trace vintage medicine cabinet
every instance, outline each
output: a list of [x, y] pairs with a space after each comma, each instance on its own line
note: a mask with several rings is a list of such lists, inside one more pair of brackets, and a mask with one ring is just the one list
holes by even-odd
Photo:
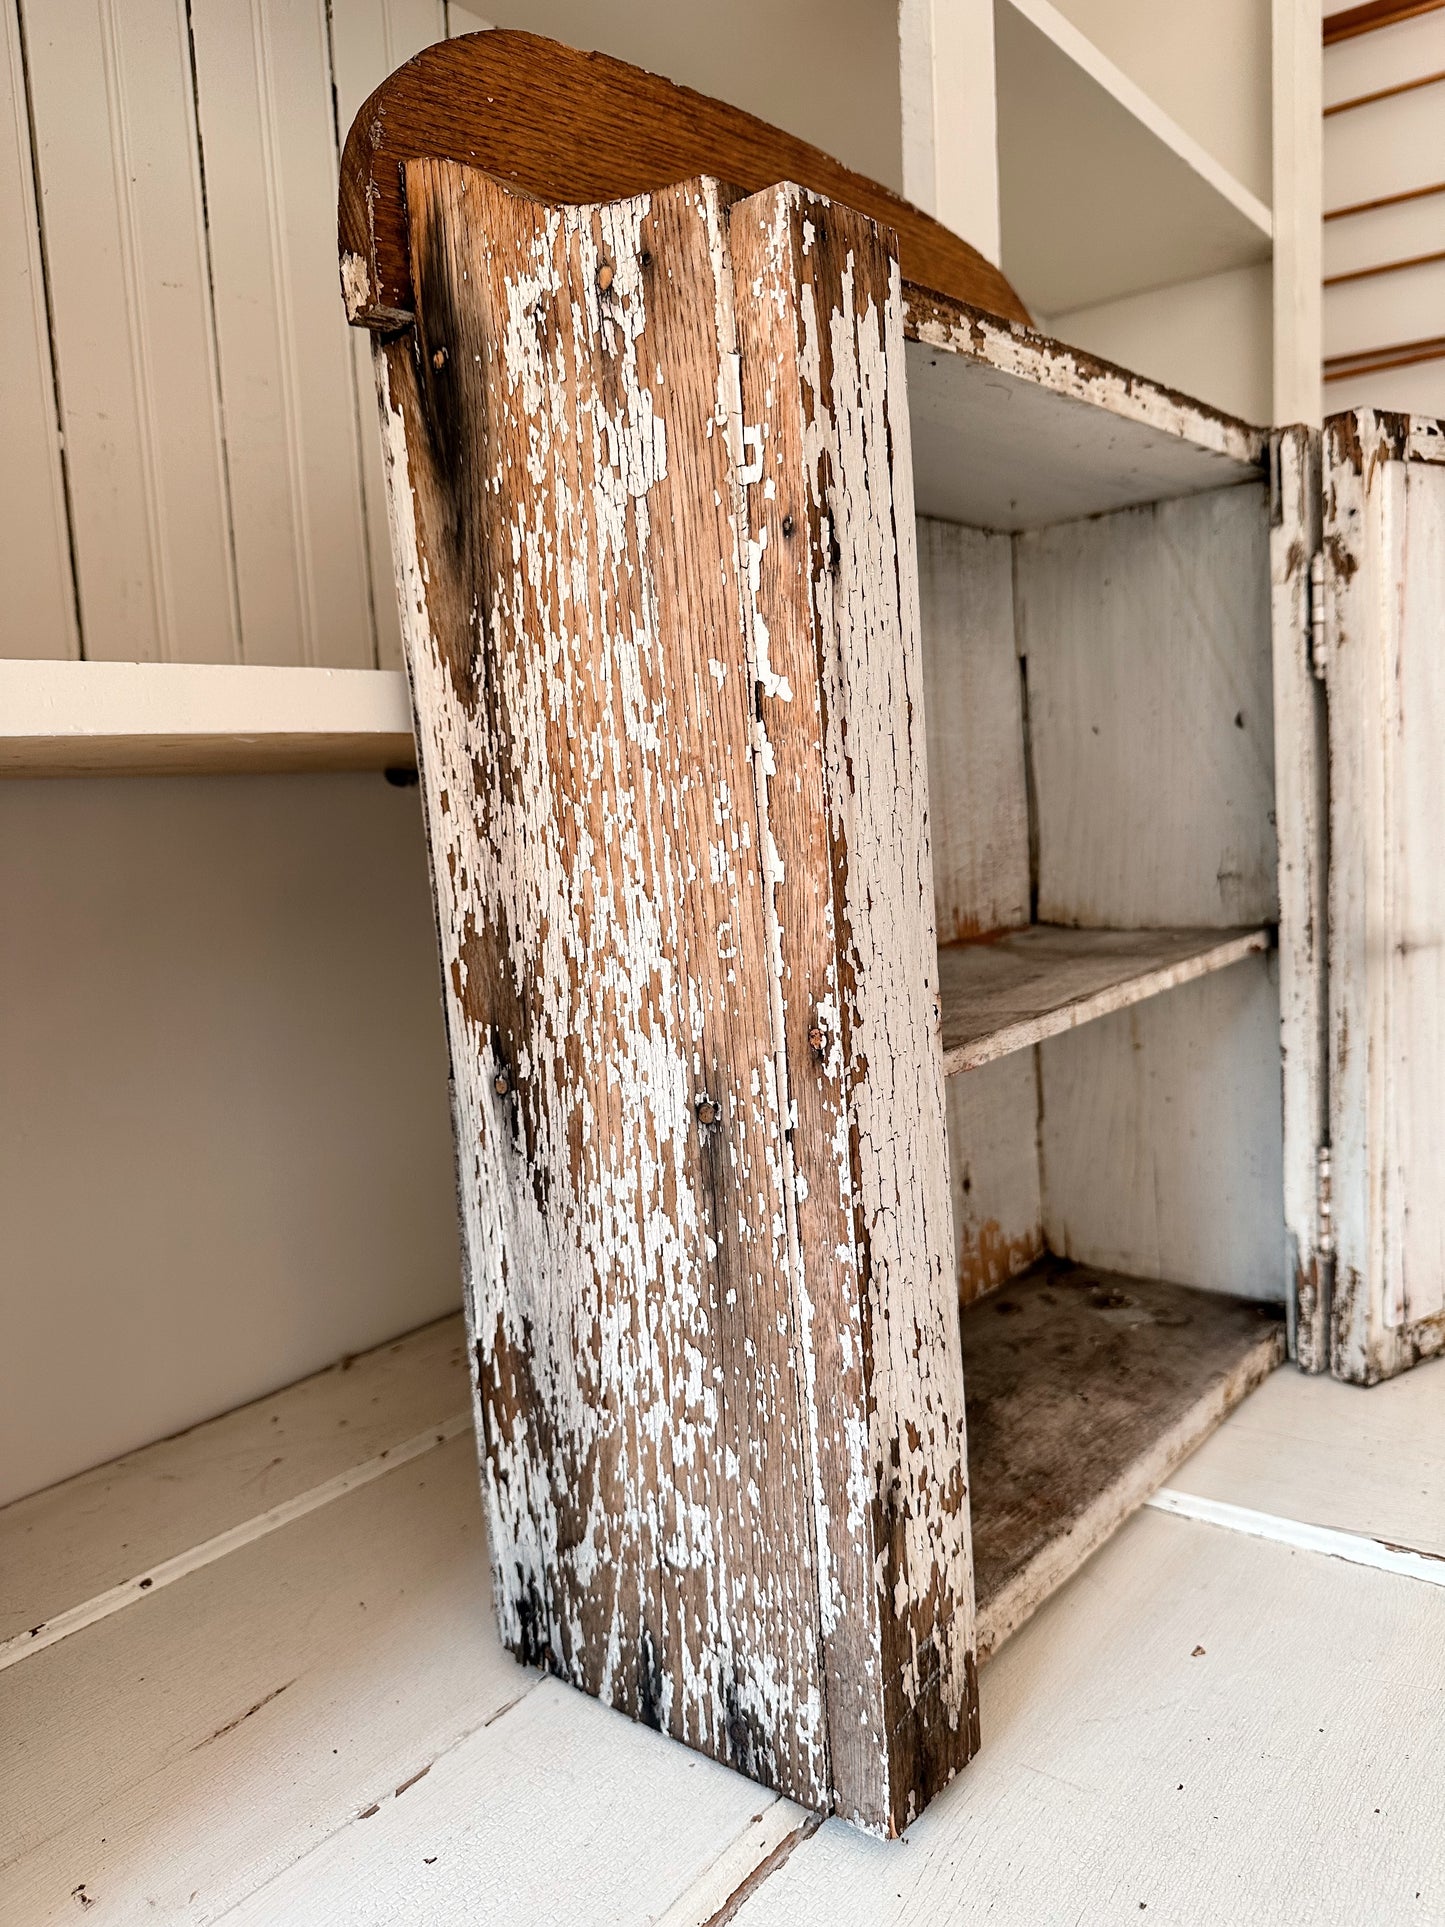
[[342, 279], [352, 320], [372, 329], [444, 971], [486, 1511], [503, 1636], [516, 1653], [803, 1801], [887, 1832], [904, 1826], [977, 1747], [976, 1666], [1284, 1355], [1367, 1382], [1445, 1344], [1445, 1224], [1433, 1099], [1445, 1074], [1445, 839], [1431, 756], [1445, 709], [1445, 439], [1435, 423], [1360, 415], [1311, 431], [1259, 432], [1027, 330], [1002, 278], [927, 219], [774, 130], [614, 62], [499, 33], [429, 49], [372, 96], [353, 128], [342, 173]]

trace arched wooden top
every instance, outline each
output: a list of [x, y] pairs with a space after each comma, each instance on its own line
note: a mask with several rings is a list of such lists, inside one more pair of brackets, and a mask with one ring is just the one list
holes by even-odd
[[703, 173], [751, 193], [786, 179], [855, 208], [895, 231], [904, 280], [1013, 320], [1029, 322], [1027, 311], [1001, 272], [973, 248], [896, 194], [756, 117], [605, 55], [581, 52], [533, 34], [496, 30], [437, 43], [392, 74], [364, 103], [349, 132], [340, 169], [339, 226], [343, 289], [352, 322], [383, 330], [407, 324], [413, 308], [401, 171], [404, 162], [427, 155], [466, 163], [541, 200], [564, 203], [606, 202], [656, 189]]

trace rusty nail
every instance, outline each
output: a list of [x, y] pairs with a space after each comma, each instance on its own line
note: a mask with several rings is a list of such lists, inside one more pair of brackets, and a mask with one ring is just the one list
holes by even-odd
[[614, 271], [611, 263], [603, 262], [597, 272], [597, 284], [600, 290], [604, 292], [612, 285]]
[[445, 346], [436, 348], [432, 356], [432, 363], [435, 369], [440, 370], [445, 364], [448, 358]]
[[821, 1055], [824, 1051], [827, 1041], [827, 1031], [820, 1025], [815, 1024], [808, 1032], [808, 1042], [811, 1049], [817, 1054]]
[[720, 1107], [714, 1099], [705, 1094], [696, 1101], [696, 1114], [700, 1123], [706, 1126], [717, 1123], [720, 1117]]
[[781, 528], [782, 533], [785, 537], [789, 537], [793, 534], [795, 525], [793, 516], [789, 513], [784, 516], [782, 521]]
[[509, 1094], [512, 1088], [509, 1073], [504, 1069], [498, 1071], [494, 1079], [494, 1089], [499, 1096], [505, 1096]]

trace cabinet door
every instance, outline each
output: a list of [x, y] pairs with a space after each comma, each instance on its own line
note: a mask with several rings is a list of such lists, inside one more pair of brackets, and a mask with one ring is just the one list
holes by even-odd
[[1445, 810], [1440, 779], [1445, 727], [1445, 424], [1409, 416], [1359, 411], [1332, 418], [1325, 431], [1323, 531], [1330, 802], [1329, 941], [1329, 1096], [1334, 1264], [1331, 1365], [1338, 1377], [1370, 1384], [1445, 1348]]

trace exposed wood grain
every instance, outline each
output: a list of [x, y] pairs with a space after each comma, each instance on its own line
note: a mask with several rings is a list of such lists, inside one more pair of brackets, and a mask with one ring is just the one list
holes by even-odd
[[968, 1396], [973, 1533], [981, 1653], [991, 1654], [1170, 1473], [1283, 1357], [1283, 1323], [1254, 1303], [1047, 1260], [968, 1309], [962, 1321]]
[[230, 547], [220, 401], [213, 341], [200, 167], [185, 14], [170, 0], [101, 0], [94, 6], [26, 6], [25, 15], [40, 187], [85, 652], [92, 659], [231, 661], [241, 655]]
[[758, 196], [732, 210], [744, 419], [761, 424], [760, 472], [747, 489], [749, 583], [768, 850], [780, 858], [771, 875], [794, 1128], [802, 1353], [819, 1438], [819, 1552], [834, 1780], [841, 1810], [876, 1828], [901, 1829], [977, 1746], [961, 1395], [943, 1111], [925, 753], [917, 716], [924, 697], [898, 270], [872, 222], [791, 187]]
[[464, 1329], [456, 1315], [247, 1406], [0, 1509], [0, 1569], [7, 1573], [6, 1596], [0, 1603], [0, 1644], [135, 1575], [318, 1485], [465, 1409], [469, 1398]]
[[341, 170], [340, 237], [344, 291], [352, 320], [371, 327], [394, 328], [415, 306], [399, 176], [407, 160], [431, 155], [467, 163], [545, 201], [572, 203], [612, 202], [706, 173], [749, 192], [789, 179], [856, 209], [896, 231], [903, 270], [911, 280], [1017, 321], [1029, 316], [1001, 273], [965, 242], [885, 188], [843, 167], [816, 148], [740, 111], [599, 53], [583, 53], [527, 33], [495, 31], [426, 50], [378, 88], [358, 113], [347, 140]]
[[8, 0], [0, 14], [0, 274], [0, 329], [7, 344], [6, 434], [7, 456], [0, 474], [0, 574], [6, 585], [6, 623], [0, 654], [73, 659], [80, 651], [70, 552], [70, 528], [56, 406], [55, 376], [41, 247], [17, 0]]
[[946, 1087], [950, 1177], [959, 1296], [964, 1305], [1024, 1270], [1044, 1253], [1043, 1209], [1040, 1180], [1038, 1071], [1034, 1052], [1018, 1052], [963, 1077], [949, 1077]]
[[[1358, 1920], [1428, 1918], [1445, 1889], [1445, 1855], [1435, 1794], [1445, 1772], [1445, 1738], [1435, 1686], [1445, 1666], [1439, 1590], [1150, 1511], [1137, 1516], [982, 1672], [986, 1747], [967, 1775], [910, 1832], [905, 1850], [893, 1854], [835, 1824], [825, 1825], [742, 1910], [738, 1927], [932, 1927], [941, 1919], [1054, 1920], [1066, 1891], [1065, 1920], [1190, 1923], [1190, 1927], [1237, 1927], [1241, 1919], [1350, 1927]], [[1281, 1828], [1291, 1828], [1297, 1850], [1280, 1852]]]
[[938, 951], [945, 1075], [966, 1072], [1221, 969], [1271, 947], [1267, 930], [1229, 932], [1188, 930], [1159, 931], [1077, 929], [1038, 924], [1004, 934], [994, 941], [945, 945]]
[[1323, 20], [1323, 41], [1326, 46], [1433, 12], [1445, 4], [1445, 0], [1365, 0], [1364, 4], [1326, 14]]
[[408, 769], [415, 761], [408, 692], [401, 674], [287, 667], [133, 663], [0, 663], [0, 776], [67, 776], [321, 769]]
[[1445, 576], [1445, 470], [1410, 458], [1419, 427], [1413, 418], [1359, 411], [1328, 423], [1325, 454], [1326, 664], [1330, 701], [1329, 1064], [1335, 1263], [1332, 1366], [1337, 1375], [1369, 1384], [1445, 1347], [1445, 1212], [1441, 1206], [1438, 1094], [1445, 1069], [1445, 1030], [1442, 1026], [1445, 846], [1438, 790], [1438, 742], [1445, 697], [1439, 642], [1439, 600]]
[[1277, 900], [1269, 614], [1268, 502], [1263, 488], [1233, 488], [1025, 534], [1016, 540], [1016, 594], [1020, 652], [1027, 660], [1029, 723], [1039, 845], [1038, 914], [1040, 921], [1134, 928], [1229, 927], [1274, 920]]
[[1252, 1298], [1285, 1301], [1290, 1281], [1282, 1202], [1278, 994], [1268, 957], [1256, 956], [1047, 1042], [1039, 1048], [1042, 1106], [1040, 1155], [1048, 1249], [1090, 1263]]
[[1278, 434], [1271, 505], [1270, 547], [1276, 826], [1278, 843], [1279, 949], [1282, 1069], [1284, 1217], [1290, 1242], [1292, 1342], [1294, 1354], [1304, 1371], [1324, 1371], [1329, 1363], [1329, 1259], [1321, 1247], [1318, 1214], [1318, 1152], [1328, 1139], [1327, 1080], [1326, 906], [1328, 806], [1325, 698], [1312, 661], [1311, 564], [1320, 543], [1320, 470], [1318, 437], [1305, 428], [1290, 428]]
[[407, 175], [417, 307], [416, 342], [381, 350], [392, 510], [447, 989], [467, 1285], [477, 1356], [485, 1498], [504, 1643], [627, 1711], [816, 1805], [829, 1803], [828, 1752], [811, 1547], [812, 1488], [802, 1447], [783, 1148], [787, 1096], [778, 1086], [752, 752], [754, 705], [741, 608], [727, 378], [734, 346], [718, 194], [698, 185], [606, 209], [547, 210], [451, 163], [416, 161]]
[[1029, 915], [1029, 838], [1020, 675], [1015, 651], [1011, 545], [1007, 537], [922, 517], [918, 522], [920, 602], [935, 911], [940, 940], [946, 943], [1026, 923]]

